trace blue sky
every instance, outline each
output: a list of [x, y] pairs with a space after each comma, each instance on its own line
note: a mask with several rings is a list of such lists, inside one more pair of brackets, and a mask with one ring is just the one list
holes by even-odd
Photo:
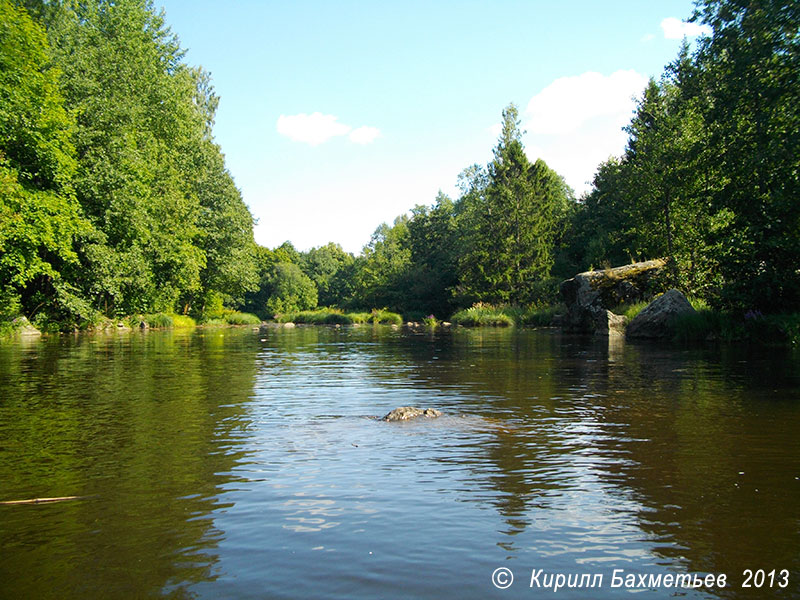
[[330, 2], [154, 0], [166, 10], [166, 20], [188, 51], [186, 61], [210, 71], [220, 102], [214, 133], [242, 195], [257, 220], [256, 241], [271, 248], [289, 240], [303, 250], [332, 241], [357, 254], [377, 227], [418, 204], [432, 204], [439, 189], [455, 198], [458, 172], [472, 164], [490, 161], [503, 108], [512, 101], [519, 107], [527, 152], [531, 159], [541, 157], [581, 195], [599, 162], [623, 151], [626, 136], [619, 129], [629, 121], [634, 102], [650, 76], [660, 77], [664, 66], [676, 57], [683, 35], [696, 36], [698, 27], [681, 24], [692, 12], [691, 0], [568, 1], [416, 2]]

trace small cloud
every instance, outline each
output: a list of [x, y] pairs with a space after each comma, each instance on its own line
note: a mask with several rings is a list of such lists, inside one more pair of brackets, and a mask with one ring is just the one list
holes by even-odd
[[281, 115], [277, 121], [277, 129], [278, 133], [294, 141], [305, 143], [316, 147], [334, 137], [348, 134], [352, 128], [347, 125], [338, 122], [338, 117], [331, 115], [325, 115], [319, 112], [315, 112], [309, 115], [304, 113], [289, 116]]
[[317, 146], [324, 143], [333, 138], [348, 135], [351, 142], [362, 145], [372, 143], [380, 134], [380, 130], [374, 127], [364, 126], [354, 129], [349, 125], [339, 122], [336, 116], [315, 112], [311, 114], [282, 115], [277, 119], [276, 128], [278, 133], [294, 141], [308, 144], [312, 146]]
[[640, 41], [645, 43], [648, 42], [652, 41], [655, 39], [655, 35], [651, 33], [648, 33], [642, 37]]
[[532, 98], [523, 115], [523, 128], [527, 130], [525, 141], [530, 159], [541, 158], [552, 168], [565, 177], [566, 181], [579, 195], [589, 189], [589, 183], [598, 165], [612, 155], [619, 155], [624, 149], [627, 136], [622, 129], [630, 120], [636, 105], [635, 97], [641, 94], [647, 82], [647, 77], [632, 70], [620, 70], [607, 76], [594, 72], [587, 72], [577, 76], [557, 79]]
[[711, 35], [712, 31], [708, 25], [703, 25], [695, 23], [684, 22], [674, 17], [669, 17], [661, 20], [661, 26], [665, 39], [681, 39], [685, 37], [696, 37], [702, 35]]
[[350, 141], [357, 144], [364, 145], [371, 143], [380, 136], [380, 131], [378, 128], [367, 126], [362, 126], [350, 132], [349, 137]]
[[503, 127], [501, 123], [497, 123], [490, 126], [487, 130], [493, 138], [498, 138], [502, 132]]
[[610, 116], [619, 118], [620, 114], [626, 118], [630, 116], [631, 96], [640, 93], [648, 79], [634, 70], [619, 70], [608, 76], [593, 72], [587, 72], [577, 76], [559, 78], [530, 100], [525, 112], [527, 119], [525, 127], [529, 133], [552, 135], [567, 134], [578, 130], [586, 122], [597, 117]]

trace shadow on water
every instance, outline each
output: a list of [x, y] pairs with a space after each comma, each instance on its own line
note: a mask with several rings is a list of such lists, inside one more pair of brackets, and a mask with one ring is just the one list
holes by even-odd
[[[0, 345], [0, 500], [76, 495], [88, 498], [68, 502], [28, 506], [0, 506], [0, 537], [4, 559], [0, 564], [1, 596], [11, 598], [127, 597], [158, 596], [185, 597], [184, 582], [215, 579], [215, 546], [221, 534], [213, 525], [213, 513], [227, 507], [223, 492], [236, 483], [234, 468], [244, 458], [235, 441], [249, 425], [243, 407], [252, 392], [257, 347], [250, 341], [211, 331], [204, 333], [161, 333], [64, 337], [26, 344]], [[236, 369], [226, 368], [234, 356]]]

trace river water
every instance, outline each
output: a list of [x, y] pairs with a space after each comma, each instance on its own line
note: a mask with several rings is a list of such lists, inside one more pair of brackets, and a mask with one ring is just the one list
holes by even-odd
[[[52, 503], [0, 505], [0, 598], [547, 598], [558, 580], [576, 585], [559, 590], [558, 598], [674, 597], [705, 598], [797, 597], [800, 593], [800, 356], [797, 351], [738, 347], [679, 347], [566, 336], [553, 331], [459, 330], [430, 333], [369, 326], [356, 328], [230, 329], [72, 336], [0, 343], [0, 501], [72, 496], [81, 498]], [[403, 405], [438, 408], [445, 417], [389, 424], [373, 418]], [[715, 585], [692, 588], [665, 585], [680, 575], [713, 576]]]

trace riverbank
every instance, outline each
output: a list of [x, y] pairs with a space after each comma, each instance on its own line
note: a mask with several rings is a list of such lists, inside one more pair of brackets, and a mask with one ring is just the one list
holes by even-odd
[[[209, 327], [260, 326], [268, 323], [308, 325], [349, 325], [372, 324], [399, 326], [406, 325], [416, 328], [434, 328], [443, 326], [480, 327], [509, 327], [528, 328], [561, 326], [567, 308], [562, 304], [535, 308], [477, 303], [473, 307], [455, 312], [449, 321], [441, 321], [430, 315], [421, 319], [405, 319], [403, 315], [385, 310], [374, 309], [369, 312], [348, 312], [335, 308], [326, 308], [280, 314], [270, 321], [264, 321], [250, 313], [231, 311], [219, 316], [197, 320], [185, 315], [170, 313], [157, 313], [133, 315], [117, 319], [103, 318], [80, 327], [67, 327], [63, 324], [48, 321], [38, 328], [23, 316], [0, 325], [0, 338], [30, 337], [79, 331], [100, 332], [142, 330], [180, 330]], [[753, 343], [769, 346], [800, 346], [800, 313], [765, 315], [757, 311], [750, 311], [744, 314], [713, 310], [701, 300], [688, 298], [695, 312], [677, 316], [671, 326], [671, 334], [666, 340], [681, 343], [712, 342], [739, 343]], [[647, 305], [646, 301], [614, 307], [611, 312], [626, 319], [629, 324]]]
[[262, 321], [256, 315], [235, 311], [227, 311], [211, 318], [194, 319], [190, 316], [164, 312], [131, 315], [116, 319], [102, 317], [76, 325], [51, 321], [38, 321], [32, 324], [25, 316], [19, 316], [10, 321], [0, 324], [0, 338], [23, 336], [29, 337], [38, 335], [85, 331], [92, 332], [156, 329], [192, 329], [198, 327], [219, 327], [243, 325], [260, 325]]
[[[743, 314], [712, 309], [703, 300], [688, 298], [694, 312], [676, 316], [671, 326], [671, 335], [667, 339], [676, 342], [720, 341], [725, 342], [752, 342], [767, 345], [800, 345], [800, 313], [788, 313], [765, 315], [758, 311], [749, 311]], [[470, 308], [455, 313], [451, 319], [453, 324], [468, 327], [559, 327], [566, 312], [564, 304], [537, 308], [527, 308], [479, 303]], [[631, 304], [622, 304], [610, 310], [614, 314], [625, 318], [628, 324], [647, 306], [648, 302], [639, 302]]]

